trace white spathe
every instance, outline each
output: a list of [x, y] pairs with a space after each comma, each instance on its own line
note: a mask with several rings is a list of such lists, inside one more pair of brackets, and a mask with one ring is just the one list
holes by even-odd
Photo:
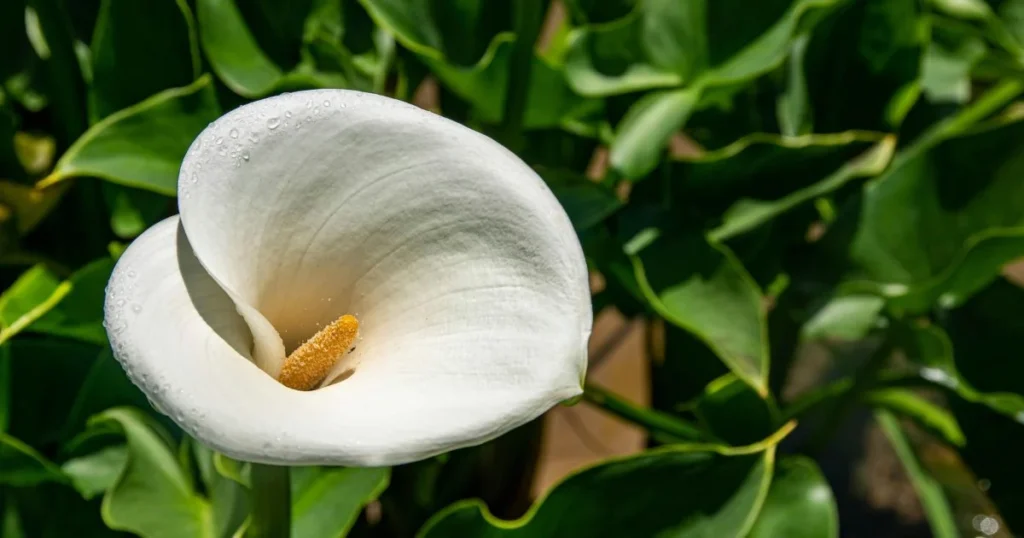
[[[118, 263], [107, 290], [106, 323], [116, 357], [153, 403], [194, 437], [236, 459], [279, 464], [389, 465], [412, 461], [488, 440], [536, 417], [555, 404], [580, 394], [592, 317], [585, 260], [570, 221], [546, 185], [527, 165], [491, 139], [442, 117], [390, 98], [344, 90], [317, 90], [272, 97], [236, 109], [209, 126], [190, 148], [179, 173], [179, 215], [158, 223], [131, 244]], [[305, 392], [289, 389], [274, 380], [286, 355], [326, 324], [349, 312], [362, 323], [356, 349], [338, 364], [321, 389]]]

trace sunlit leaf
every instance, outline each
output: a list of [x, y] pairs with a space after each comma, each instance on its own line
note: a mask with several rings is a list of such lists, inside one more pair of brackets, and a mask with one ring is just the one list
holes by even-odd
[[64, 463], [61, 467], [62, 471], [68, 476], [74, 488], [87, 500], [103, 493], [113, 486], [127, 463], [128, 453], [126, 446], [114, 446], [103, 449], [91, 454], [71, 459]]
[[949, 443], [955, 446], [963, 446], [966, 442], [964, 434], [955, 418], [950, 412], [913, 392], [905, 389], [879, 389], [871, 391], [865, 395], [865, 400], [873, 406], [880, 407], [912, 420], [925, 429], [936, 434]]
[[70, 293], [72, 286], [69, 282], [62, 282], [42, 265], [37, 265], [27, 271], [9, 288], [0, 297], [0, 343], [5, 342], [38, 320], [53, 308]]
[[92, 427], [115, 425], [124, 433], [127, 442], [128, 454], [126, 464], [115, 482], [105, 495], [103, 501], [103, 519], [110, 528], [132, 532], [144, 537], [191, 537], [212, 535], [212, 518], [208, 502], [194, 493], [172, 450], [152, 428], [151, 424], [140, 412], [127, 408], [116, 408], [96, 416], [89, 422]]
[[767, 497], [749, 537], [754, 538], [837, 538], [839, 534], [838, 508], [830, 486], [815, 462], [809, 458], [801, 456], [782, 457], [777, 466]]
[[53, 172], [39, 186], [48, 186], [76, 176], [92, 176], [123, 185], [144, 189], [167, 195], [175, 195], [178, 171], [181, 161], [192, 142], [202, 129], [219, 116], [220, 112], [209, 76], [204, 76], [189, 86], [165, 91], [109, 116], [93, 126], [69, 148], [57, 163]]
[[645, 296], [655, 310], [667, 320], [689, 331], [706, 343], [735, 374], [762, 394], [766, 393], [769, 361], [767, 339], [766, 312], [761, 291], [740, 263], [725, 247], [709, 243], [703, 237], [680, 235], [659, 238], [632, 257], [637, 279]]
[[346, 535], [366, 505], [380, 495], [388, 485], [390, 468], [293, 468], [291, 481], [292, 487], [292, 536], [296, 538], [334, 538]]

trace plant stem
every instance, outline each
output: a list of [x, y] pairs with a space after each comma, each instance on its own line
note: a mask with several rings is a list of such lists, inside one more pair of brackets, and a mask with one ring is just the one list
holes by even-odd
[[291, 512], [290, 486], [289, 477], [290, 471], [288, 467], [253, 463], [251, 468], [252, 500], [251, 522], [246, 538], [288, 538], [290, 534]]
[[521, 142], [523, 121], [525, 116], [534, 50], [543, 20], [542, 5], [541, 0], [514, 0], [513, 11], [513, 19], [516, 38], [510, 60], [503, 120], [503, 135], [507, 146], [514, 151], [518, 150]]
[[697, 427], [671, 415], [656, 410], [639, 407], [598, 386], [588, 382], [584, 391], [584, 399], [606, 411], [623, 419], [641, 426], [649, 431], [653, 438], [661, 442], [670, 443], [693, 441], [713, 441], [712, 436]]

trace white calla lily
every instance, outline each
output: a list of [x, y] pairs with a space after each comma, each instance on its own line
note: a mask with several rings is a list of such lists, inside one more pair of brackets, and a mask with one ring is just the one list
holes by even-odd
[[[179, 215], [156, 225], [131, 244], [118, 263], [107, 290], [106, 323], [117, 359], [153, 402], [193, 436], [236, 459], [275, 464], [387, 465], [407, 462], [488, 440], [536, 417], [555, 404], [580, 394], [592, 317], [585, 261], [569, 219], [542, 180], [523, 162], [491, 139], [439, 116], [389, 98], [343, 90], [317, 90], [272, 97], [236, 109], [209, 126], [194, 143], [182, 165], [179, 180]], [[358, 319], [359, 333], [354, 349], [335, 363], [315, 391], [293, 390], [277, 380], [287, 356], [321, 330], [347, 332], [331, 324], [347, 313]]]

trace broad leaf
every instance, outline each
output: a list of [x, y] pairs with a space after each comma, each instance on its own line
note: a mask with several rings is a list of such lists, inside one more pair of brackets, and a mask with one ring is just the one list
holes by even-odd
[[681, 445], [606, 462], [570, 475], [543, 498], [521, 519], [514, 521], [496, 520], [479, 501], [466, 501], [454, 504], [431, 519], [419, 533], [420, 538], [449, 537], [453, 536], [550, 538], [568, 536], [651, 538], [670, 535], [679, 538], [693, 538], [711, 536], [743, 536], [748, 532], [765, 498], [771, 478], [774, 455], [774, 447], [756, 455], [728, 456], [693, 450]]
[[177, 176], [181, 161], [195, 137], [220, 114], [210, 78], [205, 75], [189, 86], [162, 92], [140, 103], [111, 115], [93, 126], [73, 144], [57, 163], [53, 173], [39, 185], [50, 185], [76, 176], [94, 176], [108, 181], [172, 196], [176, 194]]
[[247, 26], [245, 21], [234, 0], [198, 0], [197, 5], [197, 14], [199, 25], [199, 35], [205, 52], [215, 73], [232, 90], [240, 95], [253, 98], [265, 95], [274, 89], [280, 82], [284, 73], [262, 50]]
[[106, 285], [114, 265], [113, 259], [105, 258], [91, 263], [76, 271], [63, 285], [70, 285], [70, 291], [56, 304], [34, 323], [29, 326], [28, 330], [35, 332], [72, 338], [104, 346], [107, 340], [103, 324], [103, 304]]
[[297, 538], [338, 538], [346, 535], [367, 503], [376, 499], [388, 485], [390, 468], [292, 468], [292, 537]]
[[947, 308], [958, 304], [996, 277], [1003, 264], [1024, 254], [1024, 186], [1020, 179], [1024, 171], [1024, 121], [979, 130], [945, 140], [931, 147], [917, 145], [908, 150], [885, 174], [865, 186], [859, 225], [849, 254], [866, 272], [878, 293], [888, 296], [891, 304], [897, 308], [914, 312], [926, 310], [937, 302]]
[[949, 411], [913, 392], [905, 389], [879, 389], [868, 392], [864, 398], [871, 405], [882, 408], [912, 420], [925, 429], [939, 436], [947, 442], [955, 446], [963, 446], [966, 442], [964, 434], [955, 418]]
[[708, 242], [701, 236], [678, 234], [657, 239], [632, 257], [637, 280], [644, 295], [656, 311], [667, 320], [689, 331], [706, 343], [735, 374], [762, 394], [766, 393], [769, 362], [765, 307], [761, 291], [737, 259], [725, 247]]
[[541, 174], [565, 210], [577, 231], [581, 232], [598, 224], [621, 207], [622, 203], [611, 191], [596, 182], [584, 177], [568, 172], [556, 170], [546, 171], [542, 170]]
[[697, 401], [694, 412], [713, 434], [732, 445], [745, 445], [767, 437], [777, 428], [777, 413], [774, 403], [759, 395], [748, 385], [740, 380], [733, 374], [728, 374], [710, 383]]
[[127, 463], [128, 453], [126, 446], [114, 446], [106, 448], [85, 456], [70, 459], [61, 466], [62, 471], [68, 476], [74, 488], [87, 500], [105, 492], [113, 486]]
[[879, 327], [881, 320], [880, 316], [885, 304], [884, 299], [870, 295], [851, 295], [834, 297], [817, 311], [801, 328], [801, 337], [806, 340], [833, 339], [852, 341], [860, 340], [868, 335], [870, 331]]
[[53, 308], [70, 293], [72, 286], [69, 282], [60, 282], [58, 278], [42, 265], [37, 265], [22, 274], [0, 297], [0, 343], [5, 342], [38, 320]]
[[701, 95], [700, 87], [652, 93], [646, 96], [633, 105], [618, 126], [610, 151], [610, 165], [627, 179], [640, 179], [653, 170], [661, 159], [669, 140], [685, 123], [697, 105]]
[[144, 537], [162, 538], [208, 536], [212, 535], [212, 517], [208, 502], [194, 493], [172, 450], [140, 412], [127, 408], [115, 408], [90, 419], [90, 427], [115, 426], [123, 432], [127, 442], [128, 458], [120, 474], [103, 498], [103, 517], [108, 526], [114, 529], [132, 532]]
[[778, 463], [765, 503], [749, 536], [751, 538], [837, 538], [839, 534], [838, 508], [830, 486], [815, 462], [804, 456], [783, 457]]

